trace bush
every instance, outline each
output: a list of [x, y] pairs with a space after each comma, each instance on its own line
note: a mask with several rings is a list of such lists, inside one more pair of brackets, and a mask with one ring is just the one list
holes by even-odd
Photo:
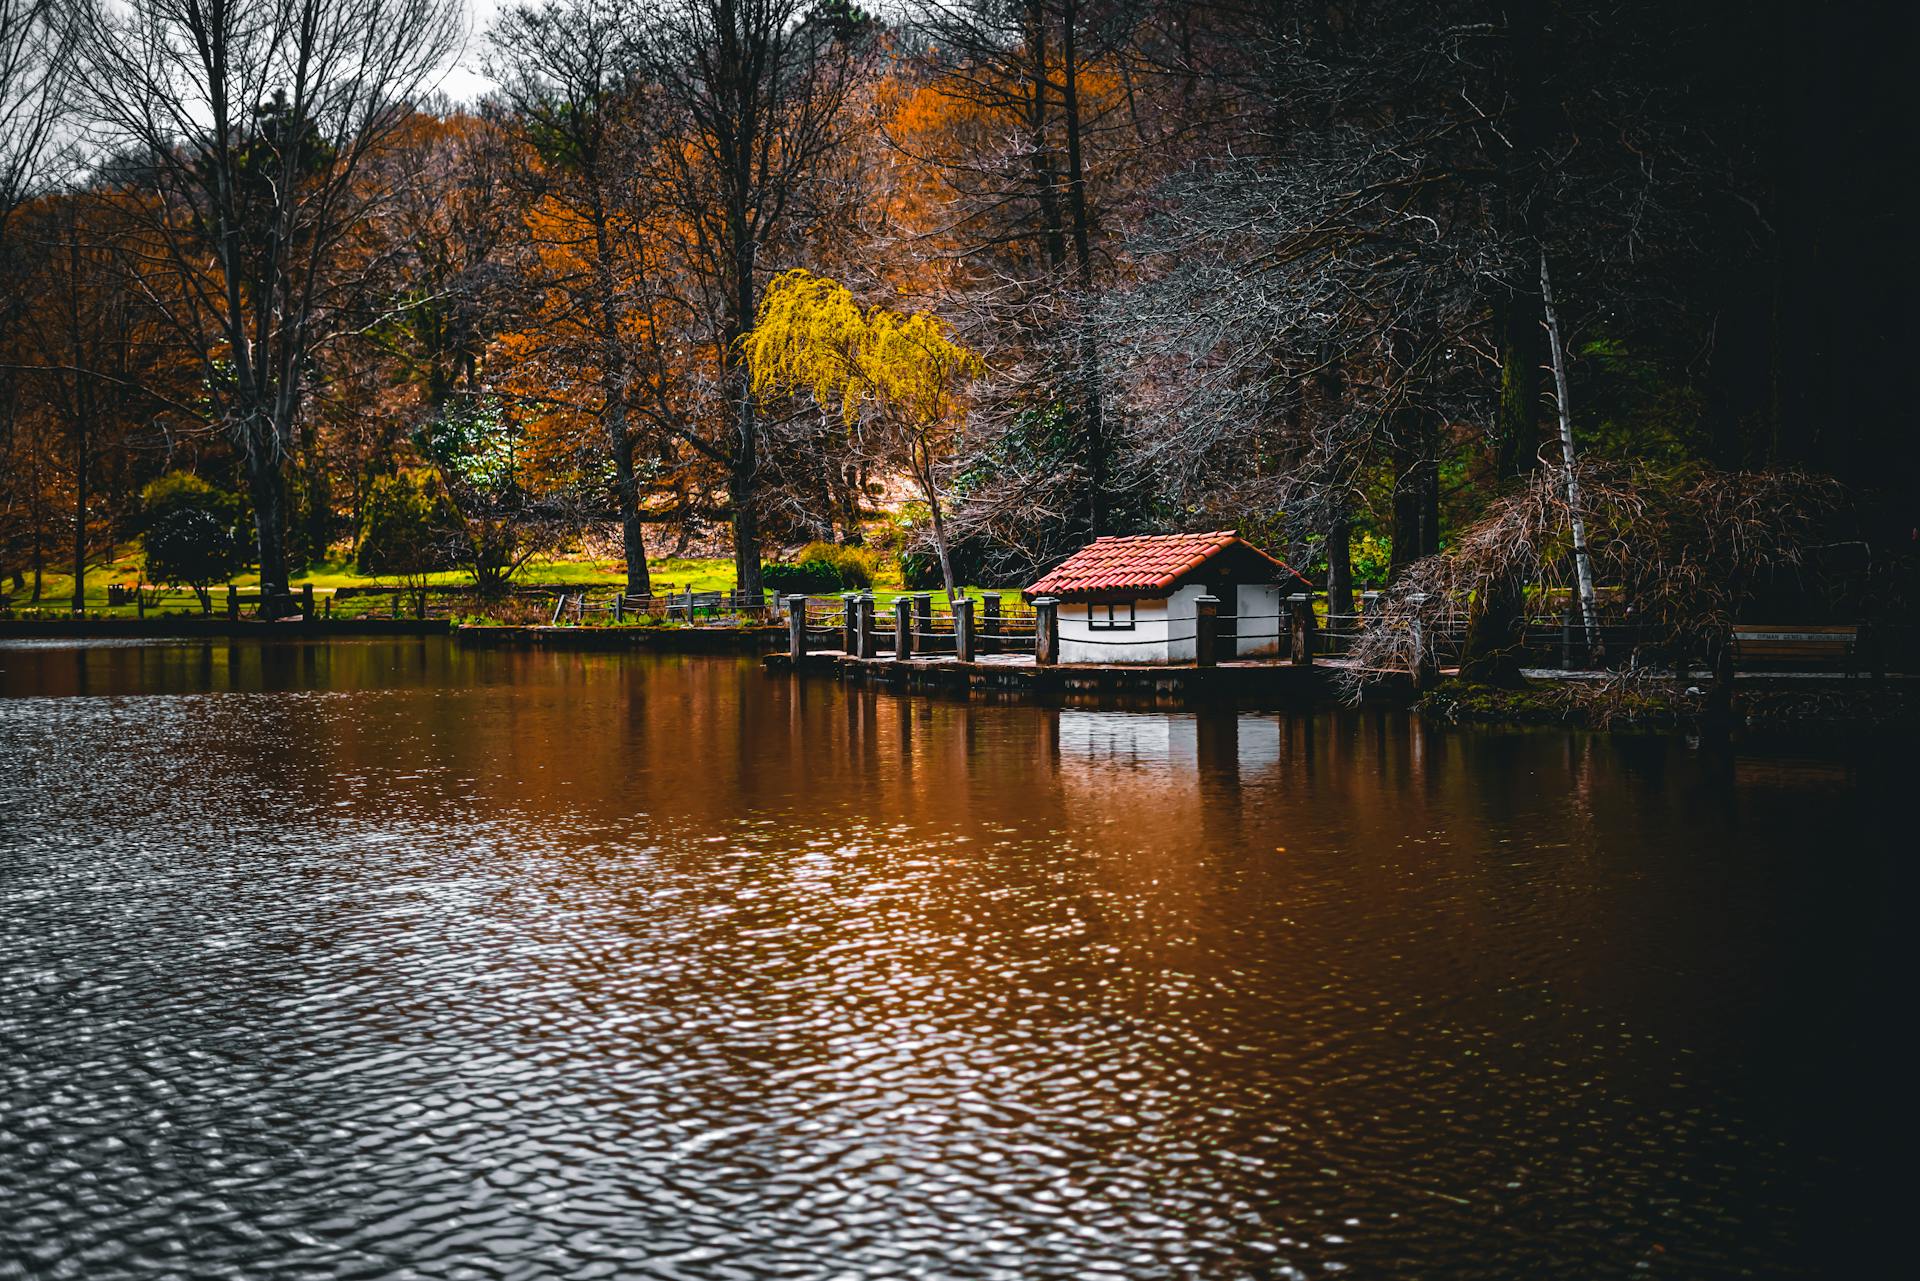
[[762, 562], [762, 582], [767, 590], [779, 596], [798, 594], [824, 594], [840, 590], [837, 574], [829, 581], [823, 581], [819, 574], [820, 567], [817, 563], [806, 567], [794, 563], [776, 562]]
[[768, 589], [779, 594], [827, 594], [844, 591], [871, 589], [874, 577], [873, 557], [861, 549], [820, 542], [805, 546], [792, 563], [766, 562], [762, 564], [762, 580]]
[[374, 480], [366, 501], [356, 552], [357, 565], [361, 574], [412, 577], [453, 567], [462, 530], [436, 478], [430, 472], [384, 476]]
[[[989, 583], [997, 579], [1003, 582], [1018, 575], [1010, 574], [1006, 566], [997, 566], [991, 563], [980, 545], [968, 540], [961, 540], [948, 549], [957, 585]], [[929, 549], [901, 554], [900, 563], [904, 585], [913, 590], [943, 590], [944, 582], [938, 555], [934, 550]]]
[[212, 609], [208, 586], [229, 579], [248, 564], [250, 545], [246, 529], [246, 504], [240, 496], [219, 489], [191, 473], [172, 472], [155, 479], [142, 490], [142, 537], [148, 579], [156, 583], [191, 586], [205, 611]]

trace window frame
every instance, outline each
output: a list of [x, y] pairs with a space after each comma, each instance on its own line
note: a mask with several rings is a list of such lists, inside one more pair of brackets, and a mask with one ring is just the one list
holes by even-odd
[[[1123, 622], [1114, 614], [1118, 606], [1113, 603], [1097, 604], [1090, 601], [1087, 605], [1086, 623], [1089, 631], [1131, 631], [1137, 628], [1137, 601], [1129, 600], [1125, 602], [1128, 612]], [[1107, 612], [1104, 619], [1097, 618], [1095, 611], [1103, 609]]]

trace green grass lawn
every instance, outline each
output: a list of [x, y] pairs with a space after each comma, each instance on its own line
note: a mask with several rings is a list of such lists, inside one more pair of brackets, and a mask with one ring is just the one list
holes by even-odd
[[[731, 591], [737, 582], [731, 558], [659, 558], [648, 561], [655, 593]], [[589, 589], [614, 587], [625, 581], [618, 562], [581, 559], [531, 561], [514, 577], [517, 584]], [[107, 605], [108, 585], [128, 585], [141, 580], [144, 558], [137, 544], [121, 548], [109, 563], [88, 567], [85, 583], [85, 612], [102, 617], [132, 617], [137, 611], [133, 604]], [[395, 578], [359, 574], [349, 562], [321, 562], [292, 576], [296, 595], [304, 584], [311, 584], [318, 602], [324, 601], [344, 587], [400, 590], [403, 585]], [[11, 592], [10, 607], [17, 617], [59, 617], [71, 614], [72, 575], [49, 572], [43, 576], [40, 602], [29, 601], [30, 587]], [[190, 588], [163, 591], [148, 612], [199, 612], [200, 604]], [[390, 608], [390, 598], [353, 595], [334, 601], [333, 615], [344, 616]], [[905, 590], [896, 564], [888, 561], [877, 576], [873, 589], [882, 599]], [[471, 583], [468, 574], [456, 571], [429, 575], [426, 583], [438, 587], [464, 588]], [[258, 574], [252, 572], [236, 576], [231, 582], [244, 593], [258, 590]], [[225, 584], [211, 588], [215, 613], [225, 611]], [[981, 588], [969, 587], [966, 592], [977, 600], [984, 594]], [[9, 592], [0, 584], [0, 597]]]

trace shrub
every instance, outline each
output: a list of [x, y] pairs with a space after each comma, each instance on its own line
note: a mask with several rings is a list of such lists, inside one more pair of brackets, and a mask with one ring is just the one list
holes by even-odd
[[142, 490], [142, 539], [146, 560], [146, 576], [155, 583], [191, 586], [206, 613], [212, 611], [208, 586], [229, 579], [248, 564], [249, 541], [246, 535], [246, 505], [238, 495], [221, 490], [191, 473], [172, 472], [155, 479]]
[[861, 549], [822, 542], [815, 542], [803, 548], [796, 561], [801, 568], [816, 567], [815, 573], [823, 581], [830, 579], [838, 585], [825, 590], [862, 590], [870, 588], [873, 582], [873, 564], [869, 554]]
[[461, 535], [460, 525], [435, 476], [425, 472], [385, 476], [374, 481], [367, 498], [356, 553], [357, 565], [361, 574], [412, 577], [453, 567]]
[[817, 541], [804, 547], [792, 563], [763, 562], [762, 579], [768, 589], [779, 594], [826, 594], [844, 591], [870, 589], [874, 579], [874, 557], [864, 550]]

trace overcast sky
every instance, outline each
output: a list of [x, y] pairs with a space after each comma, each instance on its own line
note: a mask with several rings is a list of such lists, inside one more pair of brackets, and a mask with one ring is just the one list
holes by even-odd
[[491, 87], [491, 83], [482, 75], [481, 65], [484, 60], [485, 33], [505, 0], [466, 0], [469, 30], [465, 48], [455, 64], [449, 69], [439, 87], [448, 96], [456, 101], [471, 103]]

